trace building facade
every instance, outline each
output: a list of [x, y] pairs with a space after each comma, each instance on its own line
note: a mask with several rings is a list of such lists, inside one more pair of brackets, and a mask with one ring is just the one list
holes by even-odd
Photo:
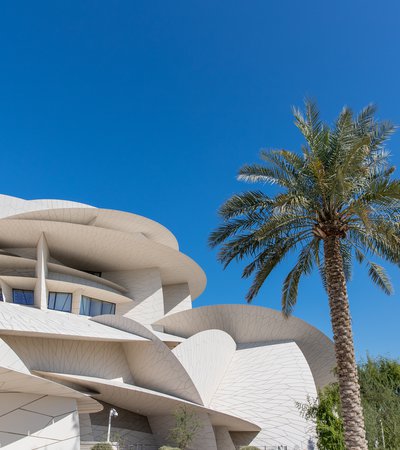
[[204, 272], [195, 262], [181, 252], [174, 236], [161, 225], [141, 216], [118, 211], [100, 209], [72, 202], [53, 200], [26, 200], [0, 195], [0, 446], [9, 450], [22, 449], [76, 450], [90, 447], [92, 442], [105, 441], [110, 407], [118, 412], [112, 423], [113, 440], [120, 440], [128, 448], [154, 449], [167, 442], [176, 409], [182, 406], [195, 413], [202, 427], [191, 447], [195, 450], [232, 450], [246, 444], [271, 447], [284, 446], [289, 450], [306, 448], [313, 431], [299, 413], [296, 403], [316, 394], [317, 390], [333, 380], [334, 355], [332, 342], [315, 328], [296, 318], [284, 319], [280, 312], [265, 308], [245, 305], [218, 305], [192, 309], [192, 302], [205, 290], [206, 280]]

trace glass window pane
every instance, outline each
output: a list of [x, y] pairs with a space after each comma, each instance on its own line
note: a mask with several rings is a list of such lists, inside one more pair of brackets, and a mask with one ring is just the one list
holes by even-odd
[[91, 299], [90, 311], [90, 315], [93, 316], [101, 315], [102, 303], [101, 301], [93, 299]]
[[71, 312], [72, 295], [73, 294], [67, 293], [56, 293], [56, 296], [55, 309], [60, 311]]
[[102, 309], [102, 314], [113, 314], [112, 309], [113, 311], [113, 306], [115, 306], [114, 304], [107, 302], [103, 302]]
[[49, 292], [48, 304], [48, 308], [50, 309], [67, 312], [71, 312], [72, 300], [72, 295], [71, 293]]
[[48, 303], [48, 308], [51, 309], [55, 309], [54, 306], [55, 305], [56, 293], [52, 292], [49, 292]]
[[90, 314], [90, 298], [85, 296], [82, 296], [81, 299], [80, 310], [80, 314], [89, 316]]
[[34, 291], [28, 290], [23, 290], [13, 289], [13, 303], [25, 305], [33, 305], [34, 303]]

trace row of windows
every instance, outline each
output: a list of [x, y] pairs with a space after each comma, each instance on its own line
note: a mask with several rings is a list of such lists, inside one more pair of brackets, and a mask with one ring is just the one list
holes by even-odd
[[[116, 304], [99, 300], [85, 296], [81, 296], [80, 313], [81, 315], [92, 316], [108, 314], [115, 314], [115, 310]], [[48, 301], [48, 309], [66, 312], [71, 312], [72, 306], [72, 293], [49, 292]], [[13, 303], [24, 305], [34, 305], [34, 291], [30, 290], [25, 290], [13, 289]]]
[[82, 296], [80, 306], [80, 315], [94, 316], [108, 314], [115, 314], [115, 304], [113, 303], [103, 301], [84, 296]]

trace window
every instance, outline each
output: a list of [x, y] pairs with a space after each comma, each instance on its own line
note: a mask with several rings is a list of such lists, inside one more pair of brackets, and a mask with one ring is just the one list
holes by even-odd
[[86, 296], [82, 296], [81, 298], [80, 311], [80, 315], [93, 316], [108, 314], [115, 314], [115, 303], [107, 302], [91, 298]]
[[48, 301], [48, 309], [67, 312], [71, 312], [72, 300], [72, 294], [70, 293], [53, 292], [49, 292]]
[[34, 291], [30, 290], [25, 290], [13, 289], [13, 303], [25, 305], [34, 305]]

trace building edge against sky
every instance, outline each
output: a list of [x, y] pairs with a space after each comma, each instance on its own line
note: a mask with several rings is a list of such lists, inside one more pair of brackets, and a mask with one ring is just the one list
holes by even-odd
[[73, 450], [90, 447], [90, 442], [101, 441], [106, 437], [109, 408], [115, 407], [119, 415], [113, 419], [113, 429], [126, 445], [145, 444], [156, 447], [165, 443], [174, 421], [173, 413], [180, 405], [195, 412], [203, 426], [191, 448], [197, 450], [234, 450], [238, 445], [287, 446], [288, 450], [305, 448], [314, 431], [299, 414], [296, 405], [333, 380], [332, 370], [335, 360], [332, 342], [318, 330], [297, 318], [284, 319], [280, 312], [266, 308], [246, 305], [218, 305], [192, 309], [192, 302], [206, 287], [206, 275], [195, 262], [179, 251], [177, 240], [166, 228], [147, 218], [124, 212], [100, 209], [79, 203], [57, 200], [25, 200], [1, 195], [0, 200], [0, 356], [0, 445], [10, 450], [29, 449]]

